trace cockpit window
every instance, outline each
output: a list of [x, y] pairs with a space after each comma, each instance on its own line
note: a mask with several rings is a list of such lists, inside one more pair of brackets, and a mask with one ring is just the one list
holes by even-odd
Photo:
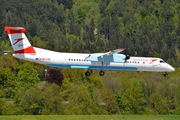
[[160, 63], [165, 63], [165, 61], [164, 60], [160, 60]]

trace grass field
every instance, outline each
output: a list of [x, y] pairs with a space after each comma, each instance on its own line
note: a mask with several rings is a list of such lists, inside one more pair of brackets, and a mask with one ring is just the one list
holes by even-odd
[[0, 120], [180, 120], [180, 115], [41, 115], [39, 116], [35, 115], [37, 116], [29, 115], [24, 115], [20, 116], [0, 116]]

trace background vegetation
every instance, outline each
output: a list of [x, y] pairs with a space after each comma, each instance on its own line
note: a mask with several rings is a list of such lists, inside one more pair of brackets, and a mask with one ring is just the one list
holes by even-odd
[[121, 119], [130, 120], [134, 119], [132, 120], [155, 120], [159, 119], [164, 120], [179, 120], [180, 116], [178, 115], [39, 115], [41, 116], [37, 115], [36, 116], [32, 115], [21, 115], [23, 116], [17, 115], [19, 116], [0, 116], [0, 119], [3, 120], [33, 120], [31, 119], [36, 120], [60, 120], [58, 119], [65, 120], [98, 120], [96, 119], [101, 120], [116, 120]]
[[[172, 1], [166, 0], [138, 0], [134, 1], [130, 0], [74, 0], [9, 0], [0, 0], [1, 4], [0, 11], [1, 11], [0, 20], [0, 50], [1, 54], [0, 59], [0, 115], [20, 115], [24, 114], [33, 115], [64, 114], [155, 114], [180, 114], [180, 79], [179, 75], [180, 69], [179, 67], [180, 63], [180, 23], [179, 19], [180, 13], [180, 2], [177, 0]], [[22, 26], [28, 29], [26, 33], [33, 46], [40, 47], [57, 51], [70, 52], [104, 52], [123, 47], [128, 49], [128, 53], [132, 56], [150, 56], [162, 58], [176, 68], [175, 72], [169, 74], [169, 77], [164, 78], [162, 73], [135, 72], [117, 71], [107, 71], [105, 76], [101, 77], [94, 71], [92, 76], [88, 77], [84, 75], [85, 70], [69, 69], [56, 69], [14, 58], [10, 55], [3, 55], [3, 50], [12, 50], [8, 37], [4, 29], [5, 25], [16, 26]]]

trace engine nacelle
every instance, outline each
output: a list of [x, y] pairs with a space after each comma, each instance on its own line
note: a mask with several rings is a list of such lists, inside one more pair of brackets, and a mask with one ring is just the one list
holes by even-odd
[[130, 59], [130, 56], [128, 55], [127, 54], [125, 59], [127, 60]]

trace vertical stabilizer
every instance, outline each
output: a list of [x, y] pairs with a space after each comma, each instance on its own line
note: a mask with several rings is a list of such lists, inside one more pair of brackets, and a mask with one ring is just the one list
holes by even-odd
[[31, 54], [36, 53], [32, 45], [31, 45], [24, 32], [26, 31], [26, 29], [22, 27], [17, 27], [5, 26], [5, 28], [4, 28], [7, 32], [12, 46], [15, 54]]

